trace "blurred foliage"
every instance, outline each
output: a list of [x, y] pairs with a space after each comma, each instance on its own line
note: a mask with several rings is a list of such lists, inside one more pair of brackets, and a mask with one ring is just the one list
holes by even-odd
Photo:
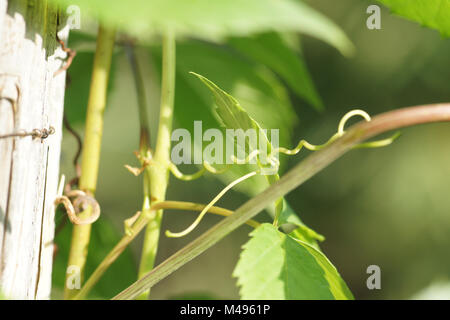
[[287, 37], [273, 32], [264, 33], [249, 37], [237, 37], [229, 39], [229, 43], [238, 50], [251, 59], [260, 63], [270, 68], [280, 76], [292, 89], [296, 93], [307, 101], [318, 110], [323, 110], [323, 104], [315, 88], [310, 76], [304, 60], [299, 58], [299, 43], [295, 42], [289, 46], [289, 40], [293, 38], [287, 39]]
[[412, 1], [408, 0], [378, 0], [390, 8], [392, 12], [399, 15], [420, 23], [420, 24], [440, 31], [445, 36], [450, 37], [450, 0], [416, 0]]
[[[353, 46], [341, 29], [327, 18], [301, 1], [289, 0], [233, 0], [221, 1], [199, 0], [192, 1], [176, 0], [146, 0], [110, 1], [106, 3], [102, 0], [78, 0], [77, 4], [82, 12], [98, 18], [107, 24], [118, 27], [122, 30], [143, 39], [148, 39], [150, 34], [159, 34], [167, 28], [174, 29], [177, 34], [198, 37], [208, 39], [220, 40], [229, 35], [240, 36], [273, 30], [278, 31], [292, 31], [301, 32], [318, 38], [336, 47], [344, 54], [351, 54]], [[55, 3], [69, 6], [73, 4], [71, 0], [51, 0]]]
[[446, 281], [436, 281], [429, 286], [418, 292], [411, 297], [411, 299], [418, 300], [448, 300], [450, 296], [450, 282]]

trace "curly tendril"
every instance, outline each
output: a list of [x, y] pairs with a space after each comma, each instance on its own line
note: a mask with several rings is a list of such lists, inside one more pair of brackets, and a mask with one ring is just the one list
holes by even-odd
[[[372, 120], [370, 116], [367, 112], [359, 109], [355, 109], [350, 111], [343, 116], [339, 122], [337, 132], [329, 138], [329, 140], [323, 144], [319, 145], [312, 144], [303, 139], [300, 141], [294, 149], [289, 149], [282, 147], [272, 149], [266, 160], [270, 167], [272, 174], [277, 173], [280, 165], [278, 154], [295, 155], [305, 148], [311, 151], [317, 151], [327, 146], [345, 134], [345, 125], [352, 117], [359, 116], [368, 122]], [[260, 155], [261, 150], [253, 150], [248, 156], [243, 159], [239, 159], [233, 155], [230, 158], [232, 162], [221, 169], [217, 169], [208, 162], [203, 160], [202, 167], [198, 172], [191, 174], [183, 174], [174, 163], [169, 162], [169, 171], [177, 178], [186, 181], [190, 181], [201, 177], [204, 173], [209, 172], [215, 174], [220, 174], [226, 172], [233, 164], [247, 164]], [[229, 190], [239, 183], [250, 178], [258, 173], [263, 173], [262, 168], [247, 174], [233, 181], [224, 188], [200, 213], [194, 222], [182, 232], [174, 233], [168, 230], [166, 232], [166, 237], [182, 237], [188, 234], [197, 227], [209, 209]], [[353, 148], [375, 148], [387, 146], [393, 142], [401, 133], [397, 132], [389, 138], [381, 140], [367, 142], [358, 144]], [[150, 159], [143, 161], [144, 165], [139, 169], [126, 167], [132, 172], [142, 172], [146, 166], [154, 164]]]
[[[64, 206], [69, 219], [73, 224], [80, 225], [93, 224], [100, 216], [101, 211], [99, 205], [97, 201], [94, 197], [83, 191], [79, 190], [72, 190], [69, 184], [66, 188], [65, 195], [63, 195], [63, 188], [65, 179], [65, 175], [62, 175], [58, 189], [57, 196], [54, 201], [55, 206], [61, 204]], [[89, 208], [93, 208], [89, 216], [82, 218], [78, 216], [81, 212], [88, 210]]]
[[232, 163], [226, 164], [224, 168], [218, 169], [213, 166], [206, 160], [202, 163], [203, 167], [195, 173], [191, 174], [184, 174], [180, 171], [176, 165], [171, 162], [169, 164], [169, 169], [172, 174], [177, 178], [181, 180], [188, 181], [194, 180], [201, 177], [204, 173], [209, 172], [215, 174], [221, 174], [226, 172], [232, 165], [239, 164], [247, 164], [255, 158], [260, 154], [260, 150], [253, 150], [247, 157], [243, 159], [238, 159], [235, 155], [231, 155], [230, 159], [231, 159]]
[[183, 231], [178, 233], [174, 233], [168, 230], [166, 232], [166, 236], [175, 238], [176, 237], [182, 237], [188, 234], [197, 227], [210, 208], [229, 190], [236, 185], [241, 182], [257, 174], [259, 170], [253, 171], [235, 180], [228, 185], [201, 211], [197, 218], [188, 228]]
[[[288, 155], [295, 155], [299, 153], [301, 149], [305, 148], [311, 151], [316, 151], [322, 149], [344, 135], [345, 131], [345, 125], [352, 117], [359, 116], [370, 122], [371, 118], [369, 114], [363, 110], [359, 109], [354, 109], [345, 114], [341, 119], [339, 123], [337, 132], [326, 142], [320, 145], [314, 145], [303, 139], [300, 141], [294, 149], [288, 149], [283, 147], [279, 147], [272, 150], [270, 154], [266, 159], [272, 169], [277, 172], [280, 164], [277, 155], [280, 153]], [[205, 161], [202, 162], [203, 167], [197, 172], [192, 174], [183, 174], [174, 163], [169, 163], [169, 171], [177, 178], [181, 180], [188, 181], [194, 180], [201, 177], [204, 173], [209, 172], [215, 174], [220, 174], [226, 172], [233, 164], [248, 164], [262, 152], [259, 150], [253, 150], [245, 159], [239, 159], [234, 155], [231, 156], [232, 164], [227, 164], [224, 168], [219, 170], [212, 166], [209, 162]], [[363, 143], [357, 145], [353, 148], [374, 148], [387, 146], [392, 143], [395, 139], [399, 137], [400, 133], [398, 132], [386, 139]]]

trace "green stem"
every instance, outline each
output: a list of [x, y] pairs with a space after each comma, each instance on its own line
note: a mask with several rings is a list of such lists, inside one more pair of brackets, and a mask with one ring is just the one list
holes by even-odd
[[[274, 211], [274, 218], [273, 225], [277, 227], [279, 222], [279, 219], [281, 215], [283, 208], [283, 198], [280, 198], [276, 200], [274, 206], [275, 210]], [[267, 175], [266, 177], [267, 182], [268, 180], [269, 185], [271, 185], [280, 179], [279, 175], [277, 174], [273, 175]]]
[[[145, 166], [144, 162], [146, 158], [151, 158], [150, 135], [150, 128], [148, 120], [147, 105], [147, 99], [146, 101], [144, 82], [140, 70], [134, 46], [130, 42], [126, 47], [134, 79], [138, 102], [138, 106], [140, 126], [140, 134], [139, 153], [141, 157], [141, 165]], [[151, 197], [150, 192], [150, 174], [149, 170], [144, 170], [143, 175], [143, 202], [141, 211], [144, 212], [148, 211], [150, 207], [150, 201]]]
[[[159, 120], [159, 126], [157, 136], [157, 140], [153, 162], [155, 164], [148, 168], [150, 175], [150, 190], [152, 203], [156, 203], [164, 200], [165, 198], [169, 175], [170, 151], [172, 123], [174, 108], [175, 81], [176, 59], [176, 51], [175, 34], [169, 30], [163, 35], [162, 74], [161, 102]], [[144, 239], [139, 271], [139, 278], [148, 272], [153, 268], [157, 251], [160, 233], [160, 229], [163, 210], [158, 210], [155, 217], [148, 223]], [[139, 299], [146, 299], [150, 291], [142, 293]]]
[[[159, 202], [153, 205], [146, 211], [141, 214], [128, 232], [107, 255], [88, 279], [78, 294], [73, 299], [84, 299], [90, 291], [109, 267], [135, 238], [145, 226], [155, 215], [155, 211], [162, 209], [169, 209], [195, 211], [202, 211], [207, 205], [188, 202], [172, 201], [162, 201], [164, 202]], [[233, 214], [233, 211], [214, 206], [208, 209], [208, 213], [224, 216], [229, 216]], [[256, 229], [260, 224], [254, 220], [250, 220], [246, 223]]]
[[211, 247], [224, 237], [263, 210], [274, 201], [288, 193], [302, 184], [310, 178], [333, 162], [360, 142], [385, 132], [405, 127], [424, 123], [441, 122], [450, 122], [450, 103], [427, 105], [394, 110], [377, 116], [368, 122], [364, 121], [353, 126], [341, 137], [319, 151], [309, 156], [292, 169], [280, 179], [264, 191], [248, 201], [236, 210], [234, 214], [221, 221], [205, 233], [174, 254], [136, 282], [113, 298], [117, 300], [132, 299], [150, 288], [164, 278]]
[[[106, 104], [107, 90], [115, 38], [115, 31], [104, 27], [101, 25], [98, 30], [97, 45], [95, 55], [88, 102], [84, 144], [83, 149], [81, 169], [81, 174], [79, 182], [79, 188], [93, 195], [96, 189], [100, 156], [101, 142], [103, 126], [103, 114]], [[82, 282], [87, 255], [90, 237], [91, 225], [73, 225], [71, 245], [68, 262], [68, 266], [73, 268], [75, 265], [77, 271], [79, 270], [80, 283]], [[77, 293], [78, 289], [70, 289], [68, 285], [73, 274], [67, 274], [64, 295], [65, 299], [69, 299]], [[85, 214], [91, 214], [87, 212]]]
[[146, 157], [148, 151], [150, 151], [150, 128], [148, 120], [147, 105], [147, 101], [145, 93], [145, 88], [143, 79], [137, 57], [135, 47], [131, 42], [126, 45], [126, 49], [132, 71], [133, 76], [137, 95], [139, 116], [140, 126], [140, 138], [139, 151], [142, 157]]

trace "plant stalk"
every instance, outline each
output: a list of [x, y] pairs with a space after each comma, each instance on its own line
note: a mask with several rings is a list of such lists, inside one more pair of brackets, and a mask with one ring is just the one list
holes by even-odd
[[[168, 30], [163, 36], [162, 45], [162, 76], [161, 101], [159, 119], [159, 123], [156, 146], [153, 161], [154, 165], [148, 167], [150, 175], [150, 191], [152, 204], [165, 200], [166, 190], [168, 185], [170, 156], [172, 122], [174, 110], [175, 80], [176, 62], [176, 46], [175, 35], [172, 30]], [[145, 234], [140, 264], [139, 271], [139, 279], [148, 272], [153, 269], [157, 252], [160, 233], [160, 229], [163, 211], [159, 209], [153, 219], [148, 223]], [[147, 299], [149, 291], [143, 292], [139, 299]]]
[[167, 259], [136, 282], [113, 298], [117, 300], [133, 299], [173, 272], [211, 247], [224, 237], [263, 210], [273, 202], [299, 186], [361, 142], [385, 132], [419, 124], [437, 122], [450, 122], [450, 102], [441, 104], [427, 105], [405, 108], [387, 112], [372, 118], [370, 122], [360, 122], [353, 126], [341, 137], [319, 151], [310, 155], [292, 169], [280, 179], [264, 191], [248, 201], [236, 210], [234, 214], [221, 221], [206, 232]]
[[[98, 30], [97, 45], [94, 60], [87, 111], [84, 144], [82, 152], [81, 175], [79, 181], [79, 188], [89, 194], [94, 195], [96, 188], [98, 173], [103, 125], [103, 113], [106, 105], [107, 91], [110, 69], [115, 38], [115, 30], [109, 29], [101, 25]], [[70, 282], [72, 278], [78, 276], [82, 284], [90, 237], [91, 225], [73, 225], [71, 245], [69, 256], [68, 265], [71, 269], [75, 268], [77, 274], [73, 274], [67, 273], [64, 294], [64, 299], [71, 299], [79, 290], [79, 288], [71, 288]], [[89, 210], [87, 210], [79, 215], [90, 214]]]
[[140, 67], [138, 61], [134, 44], [128, 43], [125, 48], [128, 56], [135, 84], [136, 91], [137, 97], [138, 107], [140, 126], [140, 135], [139, 152], [142, 157], [146, 157], [148, 151], [150, 151], [150, 128], [148, 120], [147, 103], [145, 92], [145, 88], [143, 79]]
[[[136, 89], [140, 127], [140, 131], [139, 154], [141, 158], [141, 166], [145, 167], [145, 159], [152, 157], [150, 142], [150, 128], [148, 120], [147, 105], [147, 100], [145, 94], [145, 88], [143, 79], [138, 62], [134, 45], [131, 43], [127, 43], [126, 50], [128, 56], [132, 71]], [[143, 172], [143, 202], [141, 212], [147, 212], [150, 208], [150, 201], [151, 197], [150, 190], [150, 171], [146, 167]], [[144, 223], [147, 224], [148, 220]]]

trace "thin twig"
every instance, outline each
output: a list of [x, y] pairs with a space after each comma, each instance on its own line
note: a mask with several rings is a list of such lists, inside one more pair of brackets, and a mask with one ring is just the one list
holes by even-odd
[[54, 72], [54, 76], [56, 76], [60, 73], [67, 70], [71, 65], [75, 56], [76, 56], [76, 51], [70, 48], [66, 47], [65, 43], [63, 40], [59, 39], [57, 32], [56, 34], [56, 38], [57, 42], [59, 42], [63, 51], [67, 53], [67, 56], [65, 60], [67, 62], [61, 66], [58, 70]]
[[65, 113], [64, 112], [63, 119], [64, 126], [75, 139], [77, 143], [77, 150], [73, 159], [73, 164], [75, 169], [76, 175], [79, 178], [81, 174], [81, 168], [78, 162], [82, 149], [82, 140], [80, 136], [73, 128], [70, 124]]
[[[175, 87], [176, 61], [176, 39], [174, 30], [168, 30], [163, 34], [162, 49], [162, 78], [160, 110], [156, 145], [153, 159], [157, 166], [149, 166], [148, 169], [150, 173], [149, 189], [151, 194], [152, 204], [160, 201], [164, 201], [168, 184], [169, 173], [168, 164], [170, 160], [170, 154], [172, 123], [174, 111]], [[156, 214], [155, 218], [149, 222], [145, 233], [143, 246], [138, 275], [139, 278], [154, 267], [158, 246], [163, 210], [159, 210]], [[150, 292], [144, 292], [140, 298], [145, 300]]]
[[140, 68], [136, 54], [134, 43], [130, 41], [125, 45], [125, 50], [127, 54], [131, 68], [134, 80], [138, 103], [139, 118], [140, 124], [140, 148], [141, 156], [145, 157], [150, 149], [150, 127], [148, 122], [147, 101], [145, 91], [144, 81], [141, 73]]

